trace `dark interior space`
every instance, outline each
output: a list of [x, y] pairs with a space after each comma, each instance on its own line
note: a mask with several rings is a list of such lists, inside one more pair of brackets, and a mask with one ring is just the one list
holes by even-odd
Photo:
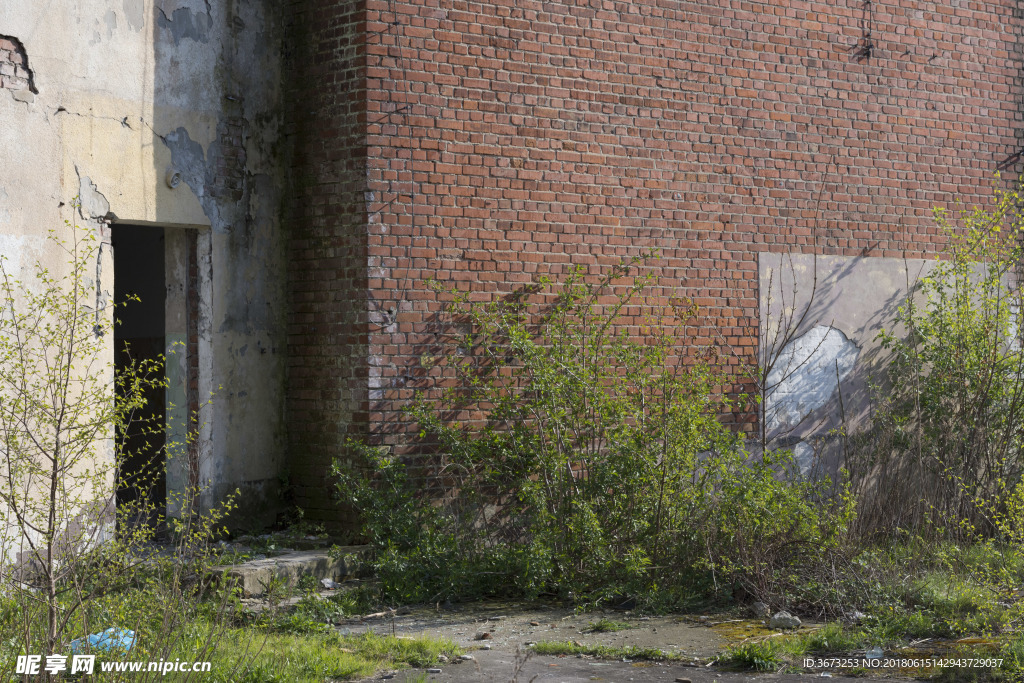
[[[165, 297], [164, 230], [158, 227], [130, 225], [115, 225], [112, 230], [115, 302], [119, 303], [115, 317], [121, 322], [114, 329], [117, 370], [122, 371], [131, 363], [162, 358], [165, 342]], [[117, 493], [118, 506], [123, 512], [146, 508], [149, 517], [163, 516], [166, 507], [165, 434], [165, 389], [158, 387], [149, 389], [146, 395], [147, 403], [145, 410], [135, 415], [127, 430], [117, 435], [117, 445], [122, 462]], [[148, 500], [152, 505], [135, 506]]]

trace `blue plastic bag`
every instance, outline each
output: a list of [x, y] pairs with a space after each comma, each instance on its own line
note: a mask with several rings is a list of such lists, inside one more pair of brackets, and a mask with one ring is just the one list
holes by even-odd
[[88, 644], [92, 650], [116, 650], [127, 652], [134, 646], [136, 637], [133, 631], [126, 629], [111, 628], [102, 632], [72, 641], [69, 645], [71, 652], [76, 654]]

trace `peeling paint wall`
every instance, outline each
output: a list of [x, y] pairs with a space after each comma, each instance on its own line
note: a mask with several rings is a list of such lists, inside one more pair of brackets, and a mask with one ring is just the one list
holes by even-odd
[[[107, 225], [112, 222], [155, 225], [196, 234], [198, 282], [198, 394], [214, 397], [201, 413], [200, 473], [207, 490], [203, 503], [212, 505], [237, 488], [242, 488], [240, 523], [271, 523], [279, 509], [279, 490], [284, 461], [285, 242], [280, 219], [283, 194], [281, 67], [284, 12], [274, 0], [84, 0], [56, 11], [39, 3], [0, 3], [0, 186], [0, 249], [17, 253], [22, 260], [31, 252], [52, 263], [44, 241], [47, 231], [70, 219], [108, 239]], [[112, 294], [112, 262], [107, 244], [98, 272], [102, 297]], [[168, 264], [179, 266], [170, 250], [179, 249], [182, 239], [168, 239]], [[181, 325], [167, 330], [169, 346], [182, 333]], [[81, 198], [81, 211], [70, 211], [74, 196]], [[170, 375], [179, 378], [184, 369], [175, 366]]]

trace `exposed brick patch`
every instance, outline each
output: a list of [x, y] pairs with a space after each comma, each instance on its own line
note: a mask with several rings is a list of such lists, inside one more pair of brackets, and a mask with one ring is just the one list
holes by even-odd
[[12, 90], [22, 90], [27, 89], [34, 93], [38, 93], [34, 84], [33, 75], [29, 65], [26, 50], [20, 40], [12, 36], [0, 35], [0, 88]]
[[241, 116], [225, 118], [218, 123], [217, 132], [218, 147], [211, 170], [212, 177], [207, 180], [207, 188], [211, 196], [218, 198], [227, 198], [236, 202], [242, 199], [244, 192], [244, 186], [246, 162], [245, 138], [248, 133], [248, 122]]

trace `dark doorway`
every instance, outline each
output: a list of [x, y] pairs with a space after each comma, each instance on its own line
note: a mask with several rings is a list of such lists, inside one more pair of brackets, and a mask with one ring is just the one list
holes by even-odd
[[[121, 372], [131, 363], [159, 361], [165, 352], [165, 326], [166, 296], [164, 230], [158, 226], [116, 225], [111, 228], [114, 259], [114, 295], [118, 305], [115, 316], [120, 322], [114, 329], [115, 367]], [[145, 409], [136, 413], [128, 429], [117, 435], [120, 468], [117, 495], [118, 509], [132, 516], [142, 514], [150, 524], [163, 517], [166, 507], [166, 472], [164, 451], [166, 438], [165, 389], [160, 387], [148, 390]], [[164, 370], [161, 362], [157, 370], [162, 378]]]

